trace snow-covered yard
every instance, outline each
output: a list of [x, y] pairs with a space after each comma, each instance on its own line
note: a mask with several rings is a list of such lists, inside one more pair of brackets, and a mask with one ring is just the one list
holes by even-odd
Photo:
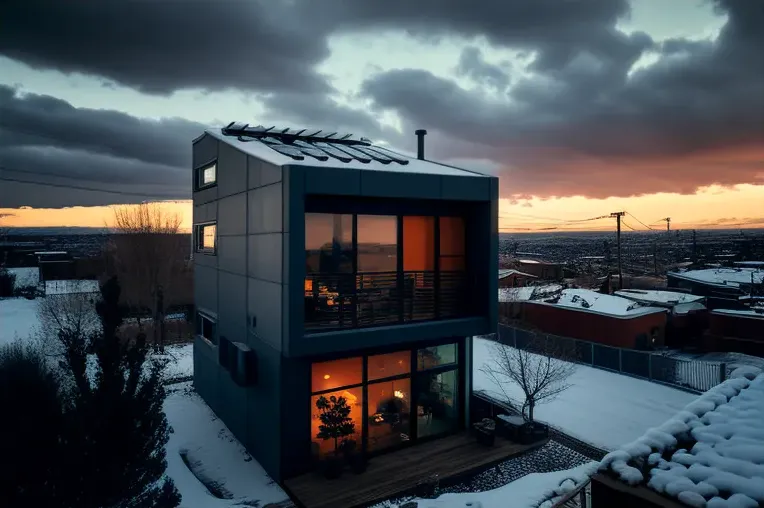
[[[549, 402], [535, 408], [535, 418], [588, 443], [607, 450], [612, 450], [641, 436], [648, 429], [661, 424], [698, 396], [647, 381], [585, 366], [579, 366], [569, 380], [571, 387]], [[502, 399], [503, 394], [489, 377], [479, 369], [491, 358], [491, 347], [494, 342], [475, 337], [473, 364], [474, 389], [483, 390]], [[518, 406], [522, 404], [523, 396], [519, 385], [509, 385], [504, 388]]]
[[[262, 507], [267, 504], [286, 500], [288, 497], [278, 485], [273, 482], [263, 469], [245, 450], [225, 426], [191, 388], [188, 382], [173, 387], [164, 404], [166, 414], [173, 431], [166, 448], [168, 465], [167, 474], [173, 479], [183, 498], [181, 508], [215, 508], [253, 506]], [[205, 484], [211, 487], [222, 498], [214, 496]]]
[[10, 343], [17, 339], [25, 340], [36, 335], [38, 328], [38, 319], [39, 300], [29, 300], [25, 298], [8, 298], [4, 299], [0, 299], [0, 345]]
[[8, 268], [7, 271], [15, 275], [14, 289], [31, 286], [36, 287], [39, 283], [39, 267], [17, 267], [15, 268]]
[[[519, 508], [528, 508], [547, 507], [552, 505], [552, 500], [573, 490], [581, 483], [587, 481], [589, 477], [597, 468], [598, 462], [590, 462], [572, 469], [545, 473], [532, 473], [497, 489], [476, 493], [444, 494], [435, 499], [417, 499], [418, 508], [500, 508], [506, 507]], [[398, 508], [393, 504], [380, 504], [379, 508]]]

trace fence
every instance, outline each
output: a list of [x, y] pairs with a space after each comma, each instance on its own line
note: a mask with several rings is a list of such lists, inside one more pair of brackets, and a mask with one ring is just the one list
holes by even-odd
[[656, 352], [641, 351], [619, 348], [576, 339], [539, 333], [500, 323], [498, 330], [498, 339], [501, 343], [520, 348], [532, 348], [539, 343], [539, 337], [543, 338], [544, 347], [551, 346], [568, 360], [602, 369], [614, 371], [656, 382], [663, 383], [694, 392], [703, 392], [724, 381], [726, 377], [726, 364], [668, 357]]

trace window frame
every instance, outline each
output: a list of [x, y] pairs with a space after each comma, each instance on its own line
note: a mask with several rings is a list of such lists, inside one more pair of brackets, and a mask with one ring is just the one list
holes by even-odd
[[[218, 346], [217, 327], [217, 319], [212, 314], [201, 310], [197, 310], [196, 313], [195, 334], [212, 346]], [[203, 333], [204, 329], [203, 320], [210, 322], [212, 327], [212, 337], [206, 337]]]
[[[197, 253], [209, 255], [216, 255], [218, 242], [217, 225], [217, 221], [209, 221], [204, 223], [194, 224], [194, 251]], [[213, 249], [203, 247], [204, 227], [215, 226], [214, 243]]]
[[[194, 176], [194, 190], [197, 191], [204, 190], [213, 187], [217, 186], [217, 173], [217, 159], [214, 160], [197, 168], [196, 168]], [[213, 182], [209, 183], [203, 183], [203, 177], [205, 170], [215, 167], [215, 177]]]

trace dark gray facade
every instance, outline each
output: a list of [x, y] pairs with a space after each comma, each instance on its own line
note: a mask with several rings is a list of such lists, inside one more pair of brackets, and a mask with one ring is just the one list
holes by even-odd
[[[414, 158], [407, 166], [387, 169], [378, 165], [312, 160], [309, 156], [298, 162], [275, 151], [259, 141], [224, 135], [220, 130], [210, 130], [193, 142], [193, 214], [195, 248], [203, 243], [204, 225], [214, 225], [214, 247], [194, 251], [195, 303], [199, 315], [213, 325], [201, 329], [194, 346], [194, 382], [197, 392], [276, 481], [302, 472], [310, 462], [311, 364], [315, 361], [454, 342], [459, 343], [459, 363], [463, 370], [459, 393], [469, 394], [471, 383], [471, 336], [496, 332], [497, 315], [498, 179]], [[454, 209], [465, 216], [469, 254], [466, 269], [470, 275], [469, 296], [474, 312], [456, 318], [322, 331], [305, 330], [306, 213], [334, 209], [339, 213], [368, 213], [429, 215], [452, 214]], [[221, 358], [221, 338], [251, 352], [257, 377], [246, 383], [236, 382]], [[200, 171], [214, 163], [215, 182], [199, 190]], [[461, 411], [466, 414], [469, 397], [465, 395]]]

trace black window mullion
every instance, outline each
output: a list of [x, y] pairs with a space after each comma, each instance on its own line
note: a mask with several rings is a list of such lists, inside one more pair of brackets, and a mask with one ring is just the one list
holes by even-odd
[[362, 372], [362, 424], [360, 450], [363, 454], [367, 453], [368, 441], [368, 355], [363, 355]]
[[410, 394], [411, 398], [410, 417], [409, 416], [410, 424], [409, 434], [411, 442], [415, 442], [417, 438], [417, 431], [419, 415], [418, 414], [418, 392], [416, 383], [417, 367], [417, 349], [415, 348], [411, 350], [410, 368], [411, 372], [410, 384], [411, 382]]
[[351, 297], [352, 317], [352, 328], [358, 328], [358, 301], [357, 296], [358, 274], [358, 243], [357, 239], [358, 233], [358, 215], [353, 213], [352, 218], [352, 273], [351, 275], [353, 288]]
[[398, 317], [398, 322], [403, 322], [404, 312], [404, 302], [405, 298], [404, 289], [404, 277], [403, 240], [403, 216], [398, 215], [397, 218], [397, 247], [396, 251], [397, 257], [397, 263], [396, 298]]
[[435, 257], [434, 264], [435, 271], [434, 288], [434, 313], [435, 319], [440, 319], [440, 241], [440, 217], [435, 215], [434, 222], [434, 253]]

